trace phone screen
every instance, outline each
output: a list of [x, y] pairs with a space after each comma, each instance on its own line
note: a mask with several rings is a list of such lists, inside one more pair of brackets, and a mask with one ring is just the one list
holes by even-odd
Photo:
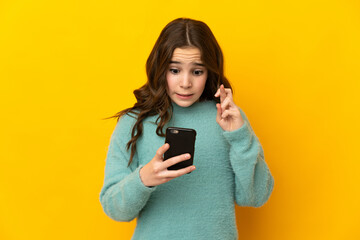
[[169, 143], [170, 147], [164, 154], [164, 161], [172, 157], [188, 153], [192, 156], [190, 159], [180, 162], [168, 168], [168, 170], [176, 170], [187, 167], [193, 165], [194, 157], [195, 145], [196, 133], [195, 129], [185, 128], [170, 127], [166, 129], [166, 136], [165, 143]]

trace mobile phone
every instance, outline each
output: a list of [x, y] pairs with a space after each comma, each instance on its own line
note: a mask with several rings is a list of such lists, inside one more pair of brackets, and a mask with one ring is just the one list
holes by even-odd
[[168, 170], [176, 170], [187, 167], [193, 165], [195, 145], [196, 133], [194, 129], [185, 128], [171, 127], [166, 128], [166, 134], [165, 143], [169, 143], [170, 147], [164, 154], [164, 161], [172, 157], [188, 153], [191, 155], [191, 158], [168, 167]]

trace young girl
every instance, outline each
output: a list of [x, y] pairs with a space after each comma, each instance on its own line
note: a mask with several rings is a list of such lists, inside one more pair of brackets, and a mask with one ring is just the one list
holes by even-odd
[[[262, 206], [267, 200], [272, 192], [274, 181], [264, 160], [263, 150], [244, 113], [233, 101], [231, 87], [223, 72], [223, 54], [214, 36], [208, 26], [203, 22], [190, 19], [179, 18], [169, 23], [162, 31], [146, 63], [146, 68], [148, 79], [146, 84], [134, 91], [137, 101], [133, 107], [117, 113], [118, 122], [111, 139], [106, 161], [104, 184], [100, 196], [101, 203], [106, 214], [113, 219], [119, 221], [130, 221], [137, 217], [137, 225], [132, 239], [155, 239], [159, 240], [192, 239], [237, 239], [237, 233], [235, 215], [235, 202], [241, 206]], [[171, 146], [165, 143], [165, 129], [170, 126], [195, 129], [197, 133], [194, 157], [194, 165], [178, 170], [167, 170], [168, 167], [190, 158], [189, 154], [180, 155], [164, 161], [162, 156]]]

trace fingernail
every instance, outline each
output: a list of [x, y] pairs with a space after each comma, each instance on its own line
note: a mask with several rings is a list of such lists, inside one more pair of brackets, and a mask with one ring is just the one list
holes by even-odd
[[190, 158], [190, 154], [188, 154], [187, 153], [186, 158]]

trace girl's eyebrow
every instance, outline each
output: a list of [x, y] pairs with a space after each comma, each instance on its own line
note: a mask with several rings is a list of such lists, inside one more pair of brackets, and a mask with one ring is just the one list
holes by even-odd
[[[206, 66], [204, 64], [195, 62], [194, 61], [193, 65], [202, 66]], [[175, 61], [170, 61], [170, 64], [174, 63], [175, 64], [181, 64], [181, 62]]]

